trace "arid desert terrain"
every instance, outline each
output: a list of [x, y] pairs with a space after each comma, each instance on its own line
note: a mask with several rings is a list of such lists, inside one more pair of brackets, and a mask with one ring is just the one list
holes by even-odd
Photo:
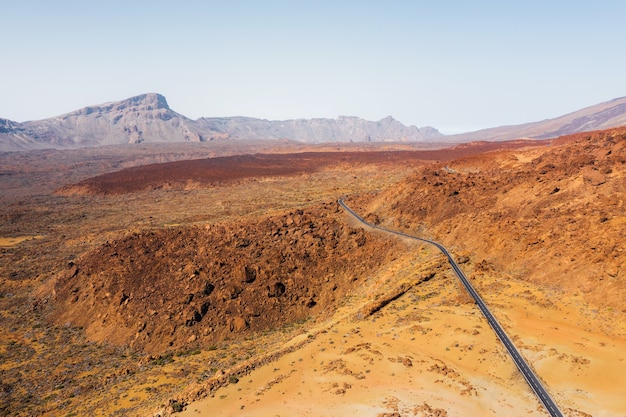
[[159, 144], [67, 150], [0, 153], [0, 415], [85, 416], [326, 416], [330, 415], [401, 416], [456, 416], [547, 415], [476, 306], [436, 248], [364, 227], [337, 205], [339, 197], [371, 223], [438, 241], [446, 246], [567, 416], [626, 416], [626, 279], [623, 231], [626, 224], [626, 129], [611, 129], [540, 141], [484, 142], [426, 149], [406, 144], [299, 145], [284, 141], [227, 143]]

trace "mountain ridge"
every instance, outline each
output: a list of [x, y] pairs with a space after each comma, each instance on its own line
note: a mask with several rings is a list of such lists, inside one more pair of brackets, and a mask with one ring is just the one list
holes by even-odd
[[607, 129], [626, 125], [626, 97], [620, 97], [554, 118], [516, 125], [502, 126], [453, 135], [443, 135], [434, 127], [406, 126], [389, 115], [378, 121], [370, 121], [354, 116], [339, 116], [334, 119], [326, 118], [271, 120], [240, 116], [228, 117], [203, 117], [193, 120], [171, 109], [165, 97], [157, 93], [146, 93], [122, 100], [89, 106], [58, 116], [37, 121], [17, 122], [7, 119], [0, 118], [0, 150], [5, 152], [54, 148], [59, 149], [91, 147], [126, 144], [154, 143], [203, 142], [218, 140], [290, 140], [309, 144], [353, 142], [421, 142], [460, 143], [476, 141], [500, 141], [526, 138], [533, 139], [547, 139], [578, 132]]
[[476, 131], [446, 136], [446, 141], [455, 142], [465, 142], [482, 140], [487, 141], [501, 141], [525, 138], [536, 139], [548, 139], [570, 134], [578, 133], [586, 131], [602, 130], [626, 125], [626, 96], [617, 98], [581, 109], [558, 117], [516, 125], [510, 125], [484, 129]]
[[123, 100], [90, 106], [52, 118], [21, 123], [0, 118], [0, 151], [11, 151], [50, 148], [75, 148], [125, 144], [164, 142], [204, 142], [218, 139], [251, 140], [286, 139], [308, 143], [337, 142], [406, 142], [425, 141], [442, 136], [436, 129], [429, 127], [406, 126], [389, 116], [377, 122], [369, 121], [353, 116], [341, 116], [336, 119], [299, 119], [276, 121], [246, 117], [204, 117], [194, 120], [172, 110], [163, 95], [156, 93], [147, 93]]

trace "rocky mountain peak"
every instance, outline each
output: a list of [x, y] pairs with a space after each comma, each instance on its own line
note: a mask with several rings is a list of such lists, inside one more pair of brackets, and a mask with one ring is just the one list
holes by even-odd
[[147, 93], [141, 95], [135, 96], [121, 102], [122, 103], [126, 102], [130, 105], [133, 105], [139, 107], [144, 107], [150, 110], [158, 109], [162, 109], [171, 110], [168, 104], [166, 99], [163, 95], [156, 93]]
[[11, 130], [16, 128], [18, 125], [18, 123], [7, 119], [4, 119], [0, 118], [0, 133], [4, 133], [11, 132]]
[[141, 112], [161, 110], [171, 111], [165, 97], [156, 93], [148, 93], [129, 98], [121, 101], [107, 103], [100, 105], [86, 107], [70, 114], [71, 115], [89, 115], [93, 113], [127, 112]]

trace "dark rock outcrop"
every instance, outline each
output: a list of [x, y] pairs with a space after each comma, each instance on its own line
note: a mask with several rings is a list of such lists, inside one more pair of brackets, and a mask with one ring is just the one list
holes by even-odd
[[[105, 244], [82, 257], [59, 274], [53, 285], [55, 290], [41, 292], [44, 296], [37, 305], [50, 306], [49, 317], [53, 322], [84, 327], [90, 339], [128, 346], [150, 352], [214, 345], [225, 338], [278, 328], [336, 308], [336, 302], [358, 286], [359, 279], [381, 265], [398, 250], [398, 243], [345, 224], [336, 203], [310, 207], [306, 210], [268, 217], [258, 222], [236, 222], [200, 227], [169, 228], [133, 234]], [[295, 217], [299, 219], [298, 224], [289, 221]], [[249, 245], [239, 245], [246, 239]]]

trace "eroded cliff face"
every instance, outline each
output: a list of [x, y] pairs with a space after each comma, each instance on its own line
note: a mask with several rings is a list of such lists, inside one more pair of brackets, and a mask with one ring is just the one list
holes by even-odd
[[52, 306], [51, 319], [58, 324], [68, 323], [85, 328], [89, 338], [152, 352], [216, 344], [227, 338], [235, 338], [305, 320], [323, 311], [332, 311], [345, 295], [387, 259], [398, 243], [347, 225], [340, 219], [341, 213], [333, 203], [262, 219], [257, 222], [231, 223], [201, 227], [168, 228], [130, 235], [105, 245], [69, 264], [43, 298]]
[[626, 252], [623, 245], [623, 231], [626, 224], [626, 128], [563, 137], [554, 141], [550, 148], [493, 152], [460, 159], [446, 165], [425, 167], [395, 186], [374, 197], [363, 198], [362, 204], [369, 212], [369, 218], [394, 227], [407, 228], [432, 237], [449, 246], [463, 248], [498, 265], [502, 269], [534, 282], [557, 287], [572, 293], [581, 292], [594, 303], [622, 310], [626, 304]]
[[158, 94], [145, 94], [120, 101], [87, 107], [55, 118], [23, 123], [21, 127], [30, 136], [37, 146], [68, 148], [88, 147], [108, 145], [165, 142], [198, 142], [222, 136], [214, 136], [208, 131], [201, 133], [190, 119], [170, 109], [165, 98]]
[[199, 142], [222, 138], [228, 136], [208, 129], [201, 129], [191, 120], [171, 109], [163, 95], [152, 93], [148, 93], [120, 101], [91, 106], [62, 115], [47, 119], [20, 123], [8, 121], [0, 122], [0, 151], [10, 151], [55, 148], [56, 149], [92, 147], [110, 145], [168, 142]]
[[91, 106], [52, 118], [21, 123], [0, 119], [0, 151], [11, 151], [53, 148], [57, 149], [91, 147], [126, 144], [155, 143], [205, 142], [219, 139], [242, 140], [290, 140], [306, 143], [347, 142], [420, 142], [443, 137], [436, 129], [429, 127], [406, 126], [390, 117], [377, 121], [370, 121], [355, 117], [339, 117], [335, 119], [302, 119], [279, 121], [271, 121], [247, 117], [203, 118], [192, 120], [170, 108], [164, 96], [154, 93], [149, 93], [119, 101]]

